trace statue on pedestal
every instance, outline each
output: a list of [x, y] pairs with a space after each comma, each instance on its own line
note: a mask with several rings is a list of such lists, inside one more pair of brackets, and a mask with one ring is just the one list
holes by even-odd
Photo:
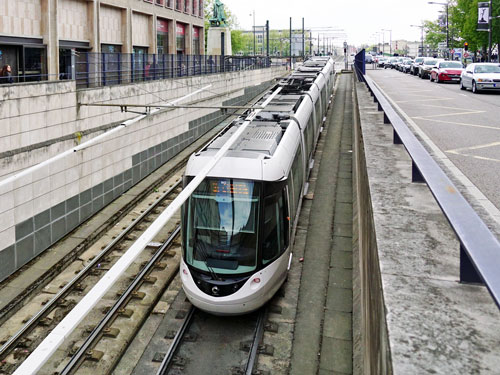
[[211, 27], [212, 26], [217, 27], [222, 26], [226, 26], [226, 17], [224, 9], [224, 4], [219, 1], [221, 0], [215, 0], [215, 2], [213, 8], [213, 17], [209, 19]]

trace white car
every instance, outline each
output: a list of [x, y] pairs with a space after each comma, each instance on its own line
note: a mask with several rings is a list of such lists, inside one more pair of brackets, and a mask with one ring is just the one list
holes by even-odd
[[460, 88], [463, 90], [470, 88], [474, 94], [484, 90], [500, 90], [500, 64], [496, 63], [474, 63], [468, 65], [461, 75]]

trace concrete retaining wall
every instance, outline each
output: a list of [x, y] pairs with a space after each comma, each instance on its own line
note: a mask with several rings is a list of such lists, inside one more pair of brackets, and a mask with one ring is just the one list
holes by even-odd
[[355, 137], [355, 166], [356, 192], [357, 240], [355, 248], [358, 253], [353, 263], [358, 265], [355, 283], [359, 288], [354, 295], [356, 317], [355, 322], [355, 374], [497, 374], [500, 367], [499, 349], [500, 345], [500, 312], [484, 286], [459, 283], [459, 242], [425, 183], [411, 183], [411, 161], [403, 145], [394, 145], [392, 125], [384, 124], [382, 115], [364, 85], [358, 83], [356, 92], [359, 103], [359, 119]]
[[385, 317], [386, 313], [380, 270], [376, 235], [372, 207], [363, 136], [358, 109], [358, 101], [356, 89], [353, 93], [354, 105], [353, 152], [353, 217], [353, 323], [353, 374], [392, 374], [389, 344]]
[[1, 180], [42, 162], [116, 126], [123, 121], [139, 116], [131, 113], [121, 113], [117, 107], [90, 107], [77, 105], [83, 103], [162, 103], [185, 95], [207, 85], [212, 85], [208, 90], [189, 98], [186, 102], [196, 102], [206, 105], [242, 105], [269, 86], [273, 79], [285, 73], [282, 68], [266, 69], [143, 83], [77, 91], [73, 81], [0, 86], [0, 160], [0, 281], [40, 253], [175, 155], [194, 140], [228, 116], [220, 110], [208, 109], [166, 109], [145, 118], [108, 138], [35, 171], [2, 187]]

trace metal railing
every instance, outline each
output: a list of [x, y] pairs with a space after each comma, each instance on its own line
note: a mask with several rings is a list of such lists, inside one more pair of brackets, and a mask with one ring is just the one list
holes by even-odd
[[76, 56], [75, 69], [75, 77], [78, 88], [95, 87], [163, 79], [193, 76], [235, 71], [269, 68], [272, 64], [271, 59], [267, 57], [255, 56], [220, 56], [198, 55], [161, 55], [139, 54], [109, 53], [83, 53]]
[[498, 308], [500, 308], [500, 243], [471, 206], [397, 113], [389, 102], [370, 78], [355, 67], [359, 81], [365, 82], [375, 101], [378, 105], [379, 111], [384, 111], [384, 123], [391, 124], [393, 128], [394, 144], [403, 144], [412, 160], [412, 182], [425, 182], [457, 236], [460, 246], [460, 282], [469, 283], [483, 283], [487, 288]]

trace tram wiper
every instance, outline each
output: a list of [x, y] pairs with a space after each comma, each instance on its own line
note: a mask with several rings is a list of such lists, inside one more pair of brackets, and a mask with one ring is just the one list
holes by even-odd
[[[213, 268], [208, 265], [208, 253], [205, 249], [204, 246], [206, 245], [200, 245], [202, 244], [198, 242], [196, 234], [194, 235], [195, 240], [193, 245], [193, 249], [196, 249], [200, 253], [202, 257], [201, 262], [202, 260], [210, 273], [213, 279], [217, 281], [220, 281], [221, 279], [213, 269]], [[199, 245], [201, 246], [196, 246]]]

